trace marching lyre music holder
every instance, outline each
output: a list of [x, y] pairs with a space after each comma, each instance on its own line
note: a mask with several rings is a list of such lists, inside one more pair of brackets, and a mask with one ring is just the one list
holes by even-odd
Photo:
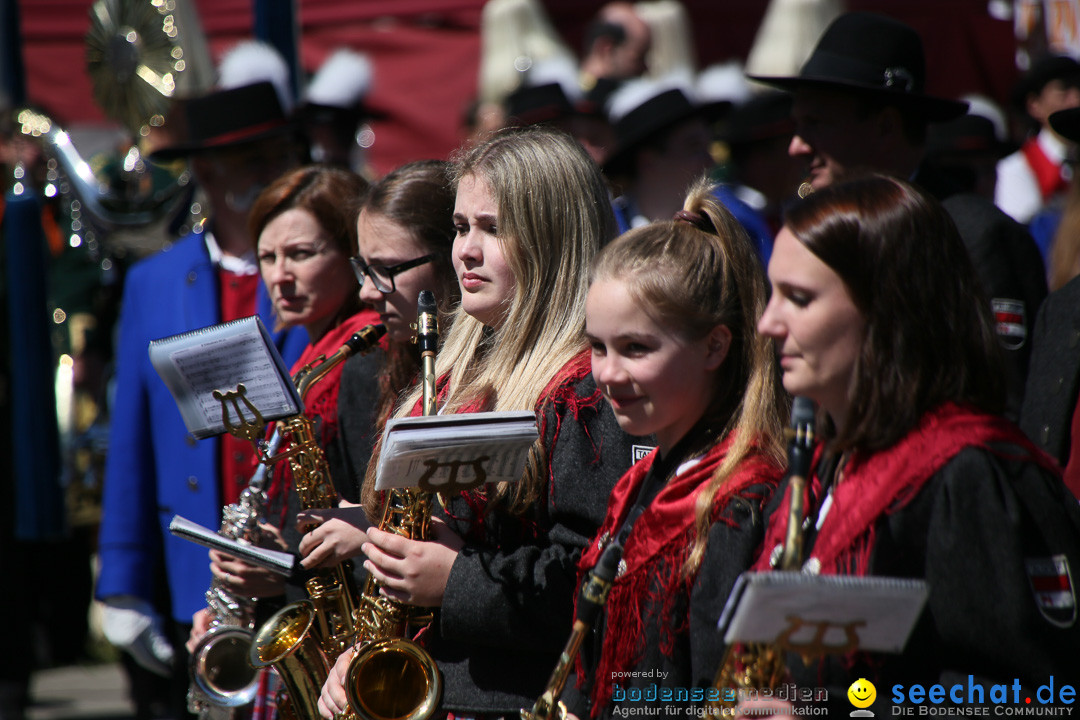
[[728, 646], [737, 643], [772, 643], [801, 656], [806, 663], [829, 654], [845, 654], [854, 650], [885, 652], [901, 652], [929, 594], [926, 583], [920, 580], [885, 577], [823, 576], [794, 571], [774, 571], [765, 573], [743, 573], [733, 590], [718, 624]]
[[[258, 446], [258, 441], [265, 437], [265, 429], [267, 424], [261, 413], [247, 397], [245, 385], [240, 382], [235, 390], [223, 391], [216, 389], [212, 391], [213, 398], [221, 403], [222, 418], [226, 431], [231, 435], [239, 439], [251, 441]], [[240, 406], [241, 402], [251, 415], [251, 419], [246, 418]], [[239, 422], [233, 422], [230, 418], [230, 406], [237, 417]]]

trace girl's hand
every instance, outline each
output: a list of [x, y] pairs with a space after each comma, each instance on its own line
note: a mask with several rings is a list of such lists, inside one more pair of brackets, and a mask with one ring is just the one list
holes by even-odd
[[434, 537], [431, 541], [415, 541], [373, 528], [368, 531], [368, 541], [361, 548], [368, 559], [363, 565], [381, 585], [380, 594], [416, 606], [432, 607], [441, 606], [450, 571], [459, 551], [464, 544], [463, 540], [438, 519], [433, 519], [431, 525]]
[[211, 617], [211, 612], [209, 608], [205, 608], [196, 612], [192, 618], [192, 628], [185, 646], [190, 654], [194, 653], [199, 642], [202, 638], [210, 629]]
[[286, 583], [285, 578], [269, 570], [255, 566], [216, 550], [210, 550], [210, 568], [213, 575], [228, 591], [237, 596], [255, 598], [282, 595]]
[[301, 564], [307, 569], [337, 565], [346, 559], [360, 555], [362, 545], [368, 540], [367, 531], [371, 526], [362, 507], [355, 506], [329, 509], [313, 509], [300, 512], [297, 516], [297, 526], [305, 533], [301, 539], [299, 549], [302, 559]]
[[344, 684], [349, 665], [355, 653], [355, 648], [350, 648], [340, 654], [330, 671], [327, 679], [322, 688], [317, 705], [320, 715], [327, 720], [334, 720], [335, 716], [349, 709]]

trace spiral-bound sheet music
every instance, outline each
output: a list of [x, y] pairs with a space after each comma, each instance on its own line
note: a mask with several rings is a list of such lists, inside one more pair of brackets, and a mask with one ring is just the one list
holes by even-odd
[[[243, 383], [246, 398], [267, 421], [298, 414], [303, 406], [282, 359], [261, 320], [256, 315], [152, 341], [148, 348], [151, 362], [174, 397], [188, 431], [198, 439], [226, 432], [221, 402], [213, 397], [213, 391], [234, 391]], [[252, 415], [241, 402], [237, 407], [249, 421]], [[235, 424], [238, 419], [234, 414], [230, 419]]]
[[524, 470], [529, 450], [538, 437], [535, 414], [527, 411], [422, 416], [391, 419], [386, 425], [376, 478], [376, 489], [419, 487], [427, 491], [440, 492], [467, 489], [486, 482], [511, 482], [519, 480]]
[[789, 639], [794, 642], [806, 642], [821, 632], [820, 639], [825, 645], [838, 646], [846, 641], [845, 632], [855, 632], [858, 648], [867, 651], [901, 652], [929, 594], [927, 582], [915, 579], [868, 576], [822, 576], [795, 571], [743, 572], [732, 590], [718, 624], [726, 645], [741, 642], [775, 642], [780, 634], [797, 627]]

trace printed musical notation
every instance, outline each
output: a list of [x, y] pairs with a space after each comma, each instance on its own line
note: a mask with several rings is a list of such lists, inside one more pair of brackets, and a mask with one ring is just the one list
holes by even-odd
[[[260, 319], [253, 316], [153, 341], [148, 348], [153, 365], [172, 393], [189, 432], [199, 438], [220, 434], [226, 430], [221, 400], [214, 397], [214, 391], [235, 392], [242, 385], [243, 402], [229, 404], [230, 412], [243, 412], [246, 420], [252, 420], [255, 414], [245, 408], [249, 403], [266, 421], [297, 414], [303, 407], [282, 359]], [[235, 425], [241, 418], [231, 417]]]

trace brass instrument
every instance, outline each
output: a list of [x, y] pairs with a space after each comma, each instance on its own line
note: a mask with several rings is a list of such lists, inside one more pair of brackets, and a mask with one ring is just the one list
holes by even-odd
[[[781, 570], [800, 570], [803, 560], [803, 526], [806, 512], [804, 500], [807, 477], [810, 471], [815, 433], [815, 409], [812, 401], [804, 397], [795, 397], [791, 413], [791, 424], [787, 431], [790, 499], [788, 521], [783, 547], [777, 547], [770, 560], [772, 567]], [[733, 698], [716, 703], [721, 706], [735, 705], [748, 690], [776, 689], [784, 682], [786, 674], [785, 647], [780, 643], [749, 643], [738, 649], [733, 645], [728, 647], [713, 684], [714, 689], [733, 688], [736, 693], [721, 693], [721, 697]]]
[[[318, 717], [317, 701], [333, 660], [352, 643], [356, 603], [355, 590], [346, 566], [340, 564], [332, 568], [316, 571], [306, 584], [309, 599], [290, 604], [276, 613], [259, 628], [251, 645], [249, 659], [252, 666], [258, 668], [272, 666], [278, 671], [287, 692], [287, 702], [278, 707], [284, 717], [309, 719]], [[303, 509], [330, 508], [336, 505], [337, 495], [329, 476], [325, 454], [316, 441], [313, 421], [302, 412], [279, 425], [282, 436], [290, 442], [285, 451], [262, 460], [269, 465], [287, 458]], [[316, 383], [332, 369], [352, 355], [369, 351], [386, 331], [384, 325], [369, 325], [357, 332], [335, 353], [313, 365], [307, 365], [294, 375], [293, 381], [302, 400]]]
[[[190, 655], [189, 670], [191, 681], [187, 697], [188, 710], [204, 719], [228, 713], [215, 712], [213, 706], [236, 709], [253, 701], [256, 692], [258, 675], [248, 661], [255, 620], [255, 602], [253, 598], [238, 597], [216, 577], [205, 594], [210, 613], [210, 628]], [[229, 538], [242, 540], [258, 545], [263, 533], [258, 526], [265, 518], [267, 465], [260, 463], [238, 501], [225, 507], [219, 534]], [[276, 432], [269, 442], [266, 452], [273, 455], [281, 438]]]
[[[416, 608], [380, 595], [377, 581], [369, 576], [360, 600], [357, 628], [358, 648], [346, 672], [345, 687], [351, 712], [363, 720], [427, 720], [435, 711], [441, 696], [442, 682], [436, 663], [425, 650], [405, 636], [430, 620], [430, 615], [422, 618]], [[414, 488], [388, 491], [379, 528], [417, 541], [430, 538], [431, 494]], [[436, 413], [436, 384], [434, 365], [438, 339], [437, 309], [434, 294], [426, 290], [419, 294], [416, 340], [421, 352], [422, 370], [422, 413], [431, 416]]]

